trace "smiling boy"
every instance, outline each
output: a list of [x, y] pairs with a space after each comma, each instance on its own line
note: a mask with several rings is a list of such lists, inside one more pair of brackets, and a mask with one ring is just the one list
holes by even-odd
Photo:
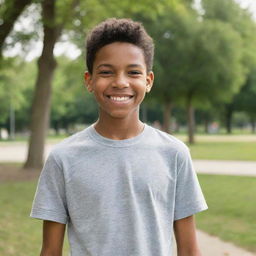
[[68, 228], [71, 256], [172, 256], [172, 232], [174, 228], [179, 256], [199, 256], [200, 252], [196, 241], [194, 214], [207, 208], [202, 192], [192, 165], [188, 148], [176, 138], [149, 126], [139, 120], [139, 107], [145, 96], [152, 88], [154, 77], [152, 70], [154, 43], [141, 24], [127, 19], [116, 19], [112, 18], [101, 23], [93, 29], [87, 39], [87, 64], [88, 70], [85, 74], [86, 85], [89, 92], [93, 93], [99, 107], [99, 117], [95, 124], [61, 142], [50, 154], [42, 171], [30, 216], [44, 220], [41, 256], [50, 256], [62, 255], [62, 247], [66, 224]]

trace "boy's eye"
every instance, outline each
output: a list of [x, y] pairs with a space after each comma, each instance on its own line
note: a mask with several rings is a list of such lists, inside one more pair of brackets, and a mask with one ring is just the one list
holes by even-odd
[[137, 70], [134, 70], [127, 72], [132, 75], [141, 75], [142, 73], [142, 72]]
[[103, 70], [98, 72], [100, 73], [98, 74], [107, 75], [112, 74], [112, 72], [108, 70]]

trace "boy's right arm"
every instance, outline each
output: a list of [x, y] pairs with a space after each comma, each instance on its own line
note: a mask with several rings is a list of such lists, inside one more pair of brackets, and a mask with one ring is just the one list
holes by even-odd
[[42, 248], [40, 256], [61, 256], [62, 254], [63, 244], [65, 232], [65, 229], [66, 225], [64, 224], [59, 223], [50, 221], [44, 221], [43, 224], [43, 239]]

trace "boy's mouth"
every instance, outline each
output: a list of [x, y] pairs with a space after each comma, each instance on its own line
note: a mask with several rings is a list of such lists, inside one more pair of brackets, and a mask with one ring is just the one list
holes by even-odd
[[134, 96], [132, 95], [118, 96], [108, 95], [106, 96], [113, 101], [118, 102], [124, 102], [129, 100]]

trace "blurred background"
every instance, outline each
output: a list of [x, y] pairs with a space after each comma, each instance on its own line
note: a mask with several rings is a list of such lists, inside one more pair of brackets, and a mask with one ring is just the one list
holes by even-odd
[[[45, 159], [52, 146], [66, 137], [86, 127], [97, 120], [97, 106], [91, 94], [87, 93], [84, 87], [83, 75], [85, 70], [85, 38], [89, 30], [99, 22], [109, 17], [131, 18], [142, 23], [155, 42], [155, 57], [154, 64], [155, 80], [154, 87], [141, 106], [140, 114], [143, 121], [183, 140], [190, 148], [209, 207], [208, 211], [198, 215], [197, 220], [199, 229], [245, 249], [256, 255], [256, 125], [256, 0], [165, 0], [157, 1], [143, 0], [139, 1], [129, 0], [0, 0], [0, 206], [2, 210], [0, 214], [0, 255], [39, 255], [41, 239], [41, 223], [28, 218], [39, 174]], [[225, 248], [223, 254], [212, 255], [234, 255]]]

